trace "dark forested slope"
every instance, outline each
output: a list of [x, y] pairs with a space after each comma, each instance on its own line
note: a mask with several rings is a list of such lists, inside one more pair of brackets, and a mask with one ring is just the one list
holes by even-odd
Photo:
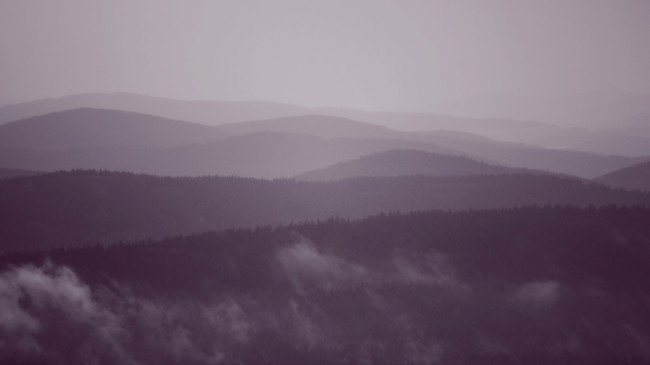
[[440, 212], [383, 215], [355, 222], [336, 220], [274, 228], [229, 231], [169, 239], [159, 242], [53, 251], [44, 253], [0, 257], [0, 285], [3, 289], [0, 356], [2, 363], [43, 364], [139, 364], [143, 363], [174, 364], [481, 364], [649, 364], [650, 318], [647, 314], [650, 270], [650, 210], [639, 208], [574, 208], [548, 207], [449, 213]]
[[27, 176], [31, 176], [39, 174], [43, 172], [31, 170], [18, 169], [4, 168], [0, 168], [0, 179], [5, 179], [14, 177]]
[[650, 161], [638, 164], [637, 164], [630, 167], [615, 171], [599, 177], [595, 179], [595, 181], [614, 187], [618, 187], [631, 190], [650, 191]]
[[312, 181], [326, 181], [365, 176], [400, 176], [419, 175], [442, 176], [491, 175], [517, 172], [517, 169], [483, 163], [466, 157], [460, 156], [437, 154], [414, 150], [392, 150], [364, 156], [354, 160], [338, 163], [325, 168], [308, 172], [296, 177], [301, 180]]
[[122, 240], [144, 239], [233, 227], [249, 227], [338, 216], [357, 218], [381, 212], [438, 209], [453, 210], [487, 208], [503, 208], [526, 205], [570, 204], [579, 206], [611, 204], [632, 205], [650, 203], [650, 195], [638, 192], [618, 191], [582, 180], [548, 175], [513, 174], [509, 175], [452, 177], [423, 177], [359, 178], [327, 183], [286, 180], [262, 180], [231, 177], [169, 178], [108, 172], [72, 171], [0, 181], [0, 238], [3, 250], [27, 250], [53, 246], [67, 246], [92, 243], [112, 243]]

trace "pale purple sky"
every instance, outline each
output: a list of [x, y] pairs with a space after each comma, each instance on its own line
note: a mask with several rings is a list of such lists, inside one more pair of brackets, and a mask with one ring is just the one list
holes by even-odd
[[425, 1], [393, 0], [214, 1], [116, 0], [0, 0], [0, 101], [13, 102], [78, 93], [123, 91], [187, 99], [242, 100], [269, 100], [319, 106], [336, 106], [383, 110], [433, 110], [438, 102], [465, 96], [505, 92], [523, 96], [562, 96], [589, 91], [602, 90], [650, 94], [650, 0], [467, 0]]

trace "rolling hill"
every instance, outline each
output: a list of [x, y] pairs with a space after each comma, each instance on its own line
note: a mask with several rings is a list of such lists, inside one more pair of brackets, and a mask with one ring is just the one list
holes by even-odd
[[631, 190], [650, 191], [650, 161], [642, 163], [636, 165], [612, 172], [594, 179], [595, 181], [609, 186], [627, 189]]
[[46, 99], [0, 107], [0, 124], [26, 118], [70, 109], [85, 108], [95, 108], [121, 110], [210, 125], [220, 125], [237, 122], [271, 119], [308, 115], [326, 115], [345, 118], [399, 130], [426, 130], [445, 129], [482, 134], [494, 139], [509, 141], [525, 142], [534, 137], [545, 136], [557, 131], [558, 127], [544, 123], [506, 119], [490, 119], [462, 118], [432, 113], [377, 112], [335, 108], [311, 108], [294, 105], [268, 102], [230, 102], [177, 100], [126, 93], [95, 93], [89, 94], [73, 95], [55, 99]]
[[[448, 154], [461, 155], [489, 163], [521, 168], [535, 169], [587, 178], [592, 178], [617, 169], [635, 164], [641, 160], [623, 156], [607, 155], [553, 148], [543, 148], [529, 145], [496, 141], [473, 133], [447, 130], [404, 132], [346, 118], [317, 115], [292, 117], [230, 124], [222, 126], [227, 132], [237, 134], [267, 132], [299, 133], [324, 138], [331, 138], [345, 136], [359, 138], [375, 138], [397, 140], [404, 140], [401, 144], [394, 143], [396, 149], [419, 149], [431, 151], [431, 147], [413, 145], [412, 141], [434, 145], [446, 149]], [[299, 148], [296, 153], [301, 153]]]
[[[605, 156], [581, 152], [541, 148], [520, 144], [497, 142], [468, 132], [442, 131], [403, 132], [344, 118], [324, 116], [302, 116], [226, 125], [223, 129], [134, 113], [109, 110], [77, 109], [16, 121], [0, 126], [0, 167], [48, 171], [74, 168], [109, 169], [170, 175], [234, 174], [255, 177], [288, 177], [369, 154], [394, 149], [411, 149], [465, 156], [489, 163], [513, 167], [527, 168], [591, 178], [632, 165], [643, 160], [617, 156]], [[344, 134], [358, 138], [342, 138]], [[305, 132], [303, 136], [294, 132]]]
[[309, 114], [301, 107], [287, 104], [267, 102], [227, 102], [180, 100], [129, 93], [88, 93], [68, 96], [7, 105], [0, 108], [0, 124], [26, 118], [73, 109], [86, 108], [108, 109], [132, 112], [157, 116], [176, 120], [180, 120], [209, 125], [216, 125], [235, 122], [282, 117], [292, 115]]
[[47, 114], [0, 125], [0, 149], [39, 150], [66, 149], [115, 146], [168, 147], [216, 140], [225, 136], [223, 131], [203, 125], [130, 112], [111, 110], [85, 108]]
[[424, 175], [437, 176], [495, 175], [493, 174], [515, 173], [516, 169], [482, 163], [465, 157], [459, 156], [437, 154], [414, 150], [393, 150], [364, 156], [352, 161], [341, 162], [323, 169], [308, 172], [295, 177], [300, 180], [311, 181], [324, 181], [337, 180], [355, 177]]

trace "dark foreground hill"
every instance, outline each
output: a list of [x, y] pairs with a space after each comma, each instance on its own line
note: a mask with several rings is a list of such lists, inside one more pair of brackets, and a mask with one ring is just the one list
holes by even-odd
[[231, 177], [169, 178], [108, 172], [72, 171], [0, 181], [0, 239], [3, 251], [30, 250], [58, 246], [72, 246], [91, 243], [109, 243], [182, 234], [235, 227], [250, 227], [326, 218], [332, 216], [358, 218], [382, 212], [437, 209], [452, 210], [511, 207], [529, 205], [567, 204], [580, 206], [612, 204], [633, 205], [650, 203], [650, 194], [617, 190], [578, 179], [546, 175], [511, 174], [506, 175], [453, 177], [404, 177], [362, 178], [331, 182], [300, 182], [292, 180], [262, 180]]
[[42, 172], [30, 170], [17, 169], [5, 168], [0, 168], [0, 179], [5, 179], [14, 177], [25, 176], [31, 176], [36, 175], [42, 173]]
[[631, 190], [650, 191], [650, 161], [649, 161], [609, 173], [595, 179], [595, 181], [614, 187], [618, 187]]
[[426, 175], [433, 176], [456, 176], [479, 175], [491, 175], [517, 172], [517, 169], [488, 164], [460, 156], [429, 153], [424, 151], [408, 150], [392, 150], [384, 152], [363, 156], [355, 160], [343, 162], [321, 169], [305, 173], [297, 176], [298, 179], [308, 181], [326, 181], [357, 177]]
[[0, 258], [0, 314], [0, 361], [4, 364], [448, 364], [454, 365], [531, 364], [650, 364], [650, 320], [647, 294], [650, 290], [650, 209], [605, 207], [584, 209], [555, 207], [449, 213], [439, 212], [379, 216], [355, 222], [336, 220], [274, 228], [229, 231], [106, 248], [98, 246]]

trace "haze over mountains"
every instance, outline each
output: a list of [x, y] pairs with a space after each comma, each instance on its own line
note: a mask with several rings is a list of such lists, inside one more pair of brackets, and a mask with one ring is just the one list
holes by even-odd
[[55, 112], [81, 108], [109, 109], [126, 111], [157, 116], [209, 125], [216, 125], [232, 122], [271, 118], [299, 114], [304, 114], [301, 107], [286, 104], [266, 102], [229, 102], [207, 101], [191, 101], [179, 100], [128, 93], [91, 93], [89, 94], [81, 94], [9, 105], [0, 108], [0, 124], [12, 121]]
[[650, 95], [609, 92], [589, 92], [568, 97], [546, 98], [527, 98], [509, 94], [478, 95], [459, 99], [449, 103], [445, 106], [441, 106], [441, 111], [455, 115], [477, 118], [511, 118], [525, 120], [545, 121], [549, 123], [566, 126], [589, 128], [609, 128], [633, 125], [650, 125]]
[[0, 125], [0, 146], [4, 149], [38, 149], [42, 150], [118, 146], [168, 147], [217, 140], [227, 135], [218, 129], [209, 127], [203, 125], [124, 111], [83, 108], [52, 113], [43, 116], [33, 117]]
[[0, 365], [650, 365], [650, 0], [586, 0], [320, 1], [0, 0]]
[[7, 122], [69, 109], [86, 108], [111, 109], [129, 111], [210, 125], [218, 125], [237, 122], [316, 114], [342, 117], [401, 130], [421, 130], [446, 129], [477, 133], [499, 140], [526, 142], [536, 142], [552, 136], [564, 129], [581, 128], [602, 133], [609, 131], [629, 136], [629, 128], [650, 128], [650, 97], [643, 95], [608, 93], [596, 93], [584, 94], [569, 98], [547, 99], [527, 99], [506, 95], [484, 96], [459, 101], [440, 108], [443, 114], [419, 113], [374, 112], [335, 108], [310, 108], [287, 104], [263, 102], [229, 102], [176, 100], [128, 93], [115, 93], [109, 94], [95, 93], [69, 96], [10, 105], [0, 106], [0, 123]]
[[[607, 106], [613, 104], [609, 121], [589, 124], [558, 121], [550, 117], [538, 118], [532, 114], [523, 116], [504, 107], [502, 111], [479, 111], [475, 119], [461, 118], [456, 116], [426, 113], [371, 112], [336, 108], [309, 108], [286, 104], [261, 102], [224, 102], [175, 100], [125, 93], [102, 94], [102, 93], [76, 95], [55, 99], [49, 99], [0, 107], [0, 123], [38, 115], [78, 108], [95, 108], [128, 111], [209, 125], [221, 125], [237, 133], [249, 131], [279, 131], [318, 134], [324, 137], [394, 137], [413, 139], [413, 132], [410, 136], [398, 132], [407, 130], [424, 132], [435, 130], [448, 130], [481, 135], [497, 141], [515, 142], [547, 148], [610, 155], [642, 157], [650, 154], [650, 122], [643, 108], [643, 97], [633, 95], [595, 94], [592, 102], [587, 95], [580, 97], [584, 105], [577, 103], [575, 112], [566, 112], [567, 116], [576, 115], [576, 120], [587, 118], [581, 115], [592, 109], [591, 105]], [[610, 171], [605, 169], [576, 174], [586, 177], [594, 177]], [[545, 165], [521, 166], [513, 162], [498, 159], [494, 162], [511, 164], [515, 166], [547, 169]], [[558, 168], [558, 172], [571, 173], [568, 169]], [[347, 118], [347, 123], [341, 120], [336, 121], [333, 117]], [[464, 114], [452, 108], [450, 112], [460, 115]], [[541, 105], [539, 109], [552, 108], [559, 108]], [[548, 124], [549, 119], [560, 124]], [[392, 133], [380, 127], [393, 129]], [[316, 123], [319, 114], [322, 120]], [[327, 124], [323, 118], [330, 118]], [[487, 100], [486, 104], [495, 105]], [[360, 123], [367, 123], [366, 128]], [[625, 166], [619, 165], [613, 169]]]
[[7, 168], [42, 170], [46, 171], [75, 168], [102, 168], [170, 175], [236, 175], [256, 177], [288, 177], [372, 153], [398, 149], [410, 149], [466, 156], [486, 162], [507, 166], [536, 169], [591, 178], [625, 167], [644, 160], [615, 156], [607, 156], [564, 150], [556, 150], [518, 144], [499, 142], [467, 132], [432, 131], [404, 132], [346, 118], [322, 115], [308, 115], [226, 124], [216, 127], [129, 112], [89, 108], [68, 110], [8, 123], [0, 126], [0, 166]]
[[173, 100], [126, 93], [90, 94], [74, 95], [56, 99], [49, 99], [0, 107], [0, 123], [71, 109], [84, 108], [114, 109], [152, 115], [210, 125], [218, 125], [237, 122], [305, 115], [327, 115], [341, 117], [402, 130], [417, 130], [450, 129], [461, 131], [484, 133], [490, 137], [512, 141], [517, 141], [539, 135], [547, 135], [558, 129], [554, 126], [536, 122], [489, 119], [467, 119], [429, 113], [394, 113], [372, 112], [332, 108], [309, 108], [286, 104], [262, 102], [226, 102]]
[[483, 95], [461, 99], [440, 107], [440, 111], [454, 115], [476, 118], [512, 118], [518, 120], [528, 120], [543, 121], [563, 128], [547, 134], [539, 133], [521, 141], [551, 148], [558, 148], [588, 152], [632, 156], [646, 156], [650, 154], [650, 95], [603, 92], [591, 92], [563, 98], [524, 98], [511, 95]]

